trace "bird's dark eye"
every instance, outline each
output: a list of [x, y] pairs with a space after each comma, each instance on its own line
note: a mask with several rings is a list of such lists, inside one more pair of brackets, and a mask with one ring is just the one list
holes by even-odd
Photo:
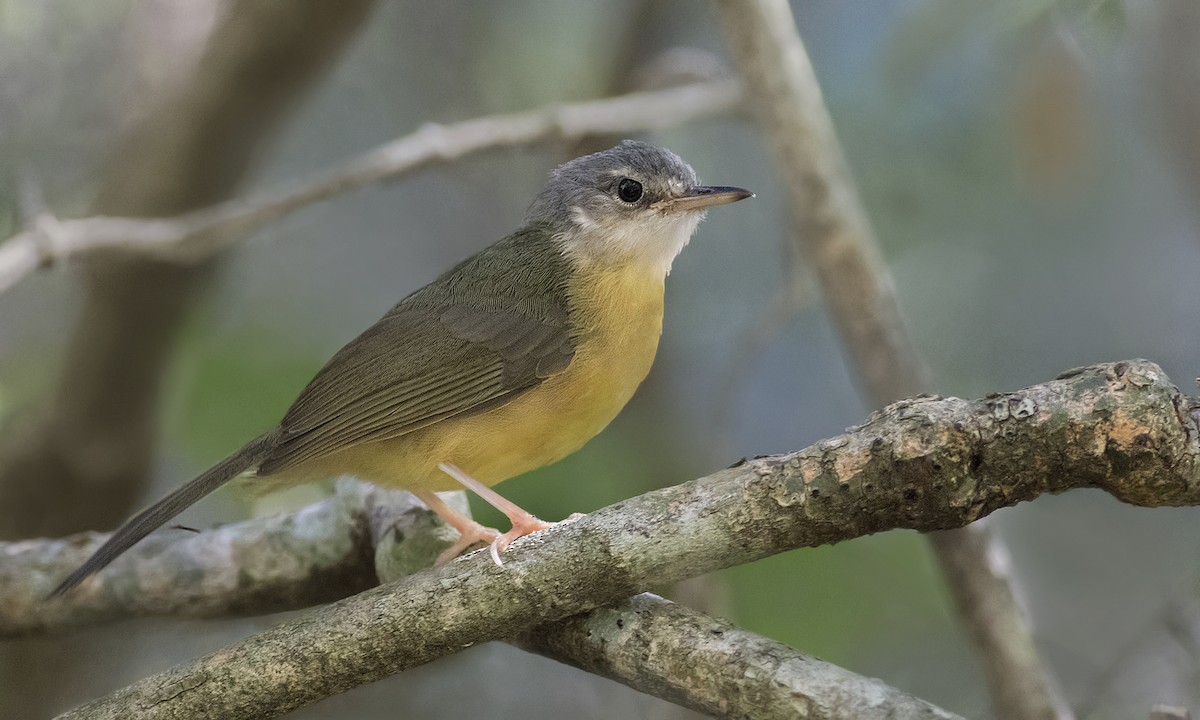
[[629, 203], [637, 202], [643, 196], [643, 187], [641, 183], [630, 178], [622, 178], [619, 182], [617, 188], [618, 197], [623, 201]]

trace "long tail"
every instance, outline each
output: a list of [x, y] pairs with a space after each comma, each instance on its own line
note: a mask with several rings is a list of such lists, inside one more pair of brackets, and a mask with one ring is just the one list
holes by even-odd
[[141, 512], [123, 525], [81, 566], [70, 575], [51, 593], [51, 597], [62, 595], [91, 575], [104, 567], [150, 533], [242, 472], [262, 461], [277, 441], [273, 431], [255, 439], [235, 453]]

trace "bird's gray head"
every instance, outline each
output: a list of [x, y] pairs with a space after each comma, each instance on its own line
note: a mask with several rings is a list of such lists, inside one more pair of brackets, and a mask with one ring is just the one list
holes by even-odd
[[616, 147], [567, 162], [554, 170], [547, 184], [528, 209], [526, 222], [548, 224], [563, 244], [565, 252], [581, 263], [638, 264], [665, 276], [678, 252], [686, 245], [708, 207], [734, 202], [753, 195], [739, 188], [701, 186], [692, 167], [670, 151], [641, 142], [626, 140]]

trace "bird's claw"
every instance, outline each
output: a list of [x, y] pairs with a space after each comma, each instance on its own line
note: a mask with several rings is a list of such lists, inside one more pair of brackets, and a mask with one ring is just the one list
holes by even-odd
[[494, 563], [498, 566], [503, 567], [501, 555], [515, 539], [559, 525], [577, 520], [583, 517], [584, 513], [574, 513], [563, 520], [558, 522], [547, 522], [531, 515], [514, 524], [513, 528], [508, 532], [498, 535], [491, 543], [489, 547], [489, 553]]
[[463, 534], [461, 528], [458, 540], [448, 548], [440, 553], [435, 561], [435, 567], [440, 567], [452, 561], [470, 547], [479, 543], [493, 544], [501, 534], [495, 529], [479, 525], [477, 530]]

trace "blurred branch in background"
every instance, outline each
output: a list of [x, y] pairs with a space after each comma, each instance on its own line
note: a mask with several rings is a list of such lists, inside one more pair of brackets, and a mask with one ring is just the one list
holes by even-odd
[[787, 4], [766, 0], [747, 3], [719, 2], [731, 50], [788, 190], [788, 204], [794, 229], [793, 239], [817, 273], [828, 306], [835, 319], [871, 402], [880, 405], [927, 391], [929, 384], [923, 362], [908, 337], [889, 275], [847, 167], [819, 87]]
[[[722, 1], [718, 3], [734, 59], [754, 103], [788, 189], [794, 243], [799, 244], [818, 275], [828, 305], [871, 402], [877, 406], [931, 389], [924, 364], [905, 327], [889, 274], [844, 159], [818, 83], [786, 0]], [[930, 536], [931, 542], [965, 623], [984, 661], [989, 688], [997, 716], [1013, 720], [1064, 720], [1071, 716], [1039, 659], [1026, 620], [1017, 601], [1006, 569], [990, 560], [1005, 552], [985, 524], [967, 529]]]
[[447, 125], [427, 124], [411, 134], [388, 143], [306, 181], [263, 193], [257, 198], [230, 201], [173, 218], [148, 220], [107, 216], [65, 221], [43, 214], [35, 225], [0, 245], [0, 292], [40, 267], [61, 262], [79, 254], [115, 248], [182, 265], [208, 257], [251, 232], [314, 203], [358, 189], [390, 181], [433, 166], [454, 162], [475, 153], [552, 141], [577, 141], [599, 135], [623, 134], [670, 127], [696, 119], [733, 111], [740, 97], [737, 82], [727, 80], [698, 83], [658, 91], [635, 93], [591, 102], [555, 104], [527, 112], [483, 117]]
[[1051, 16], [1032, 26], [1028, 31], [1035, 36], [1015, 78], [1013, 118], [1014, 144], [1017, 155], [1017, 166], [1024, 184], [1031, 197], [1060, 204], [1081, 189], [1080, 181], [1089, 173], [1088, 162], [1094, 154], [1089, 147], [1094, 119], [1089, 111], [1084, 58], [1076, 40], [1062, 22]]
[[[650, 56], [661, 49], [659, 45], [664, 22], [668, 20], [667, 3], [663, 0], [636, 0], [625, 5], [619, 15], [621, 19], [616, 35], [606, 32], [606, 28], [597, 28], [596, 32], [604, 33], [603, 44], [617, 48], [601, 71], [605, 75], [601, 84], [606, 95], [617, 95], [634, 91], [654, 90], [689, 83], [681, 82], [669, 82], [658, 86], [638, 84], [635, 78]], [[604, 150], [625, 138], [609, 133], [583, 138], [565, 147], [563, 161]], [[717, 77], [695, 78], [691, 81], [713, 80]], [[722, 79], [727, 78], [729, 73], [724, 73]]]
[[645, 593], [618, 604], [533, 629], [517, 643], [522, 647], [626, 684], [634, 688], [715, 717], [791, 720], [800, 717], [816, 720], [951, 720], [958, 717], [871, 678], [863, 677], [718, 619]]
[[1187, 708], [1157, 703], [1152, 707], [1148, 720], [1191, 720], [1191, 715]]
[[[103, 173], [91, 210], [94, 214], [139, 217], [173, 216], [226, 199], [249, 173], [282, 119], [340, 54], [364, 22], [372, 0], [310, 2], [300, 8], [287, 0], [246, 0], [201, 7], [202, 3], [147, 0], [136, 7], [131, 24], [147, 37], [131, 37], [131, 46], [160, 51], [160, 57], [142, 56], [136, 71], [149, 79], [124, 123], [123, 134]], [[111, 250], [90, 256], [82, 267], [83, 294], [80, 312], [69, 338], [56, 391], [35, 417], [11, 422], [0, 449], [0, 539], [62, 534], [113, 526], [127, 516], [148, 485], [162, 380], [192, 293], [206, 275], [204, 266], [187, 267]], [[45, 717], [74, 661], [86, 661], [90, 653], [49, 643], [7, 647], [2, 662], [11, 666], [10, 701], [28, 717]]]
[[1200, 55], [1195, 51], [1200, 38], [1200, 5], [1190, 0], [1163, 0], [1155, 5], [1156, 15], [1146, 71], [1148, 78], [1147, 86], [1150, 90], [1149, 107], [1156, 112], [1165, 146], [1165, 155], [1186, 183], [1193, 212], [1200, 217], [1200, 140], [1198, 136], [1200, 125]]
[[[0, 519], [0, 537], [59, 534], [112, 524], [122, 519], [142, 492], [151, 455], [155, 410], [161, 377], [189, 295], [204, 270], [111, 251], [90, 256], [83, 268], [86, 294], [68, 351], [58, 391], [45, 416], [30, 432], [10, 435], [0, 457], [0, 507], [21, 509]], [[141, 121], [133, 126], [113, 157], [93, 205], [96, 215], [169, 216], [211, 204], [232, 194], [261, 152], [261, 146], [283, 117], [350, 40], [366, 16], [370, 1], [310, 3], [302, 13], [281, 0], [253, 0], [229, 5], [207, 44], [207, 51], [185, 78], [170, 84]]]
[[[963, 526], [1002, 507], [1075, 488], [1101, 488], [1123, 502], [1146, 506], [1200, 504], [1200, 431], [1196, 400], [1183, 396], [1158, 366], [1144, 360], [1074, 369], [1051, 382], [974, 401], [931, 397], [901, 401], [873, 414], [863, 425], [795, 453], [756, 459], [696, 481], [644, 494], [517, 542], [503, 568], [482, 552], [330, 605], [76, 709], [63, 718], [189, 717], [200, 711], [269, 717], [485, 641], [520, 637], [536, 626], [623, 600], [646, 587], [752, 561], [787, 549], [833, 543], [897, 527], [927, 531]], [[55, 580], [48, 571], [30, 569], [24, 574], [45, 584], [6, 592], [48, 592]], [[145, 550], [135, 550], [129, 562], [147, 561]]]

